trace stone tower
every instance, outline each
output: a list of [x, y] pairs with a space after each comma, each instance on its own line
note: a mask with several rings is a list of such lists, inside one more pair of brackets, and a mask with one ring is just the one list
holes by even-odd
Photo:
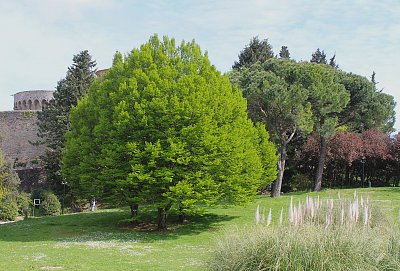
[[40, 156], [44, 154], [44, 145], [31, 144], [38, 141], [37, 113], [44, 107], [53, 100], [53, 91], [45, 90], [34, 90], [30, 91], [24, 91], [14, 94], [14, 110], [0, 112], [0, 134], [1, 148], [5, 157], [6, 161], [10, 163], [18, 174], [21, 180], [21, 187], [28, 191], [42, 182], [41, 174], [41, 170]]
[[53, 95], [54, 91], [46, 90], [32, 90], [30, 91], [25, 91], [19, 92], [13, 95], [14, 97], [14, 110], [30, 110], [35, 111], [42, 110], [42, 108], [47, 106], [48, 103], [52, 100], [53, 100]]

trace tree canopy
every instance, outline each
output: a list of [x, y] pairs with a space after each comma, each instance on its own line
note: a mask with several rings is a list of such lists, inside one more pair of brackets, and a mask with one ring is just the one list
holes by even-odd
[[183, 214], [189, 213], [198, 207], [218, 202], [233, 203], [246, 203], [259, 188], [272, 182], [276, 175], [276, 153], [263, 124], [253, 125], [246, 112], [247, 104], [240, 91], [231, 85], [228, 77], [220, 74], [195, 42], [183, 42], [177, 47], [175, 40], [164, 37], [161, 41], [156, 34], [146, 43], [123, 58], [118, 52], [115, 56], [112, 67], [102, 79], [95, 82], [88, 93], [71, 112], [71, 130], [67, 133], [63, 169], [64, 176], [70, 181], [72, 190], [82, 197], [97, 196], [114, 200], [119, 199], [124, 203], [152, 203], [158, 207], [158, 229], [166, 229], [166, 212], [173, 206]]
[[286, 148], [296, 133], [300, 132], [307, 134], [312, 131], [313, 124], [311, 108], [311, 104], [308, 100], [309, 96], [309, 91], [303, 83], [303, 67], [305, 63], [298, 63], [285, 59], [279, 59], [273, 58], [261, 63], [254, 64], [248, 68], [244, 68], [240, 71], [234, 71], [231, 75], [231, 80], [242, 89], [244, 95], [248, 100], [248, 111], [251, 118], [256, 122], [260, 121], [268, 127], [272, 139], [279, 148], [278, 157], [278, 177], [273, 186], [272, 193], [273, 196], [280, 196], [282, 180], [285, 168], [286, 154]]

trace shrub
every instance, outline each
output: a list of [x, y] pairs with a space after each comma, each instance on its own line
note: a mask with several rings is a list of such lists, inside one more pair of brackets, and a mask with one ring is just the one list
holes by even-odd
[[17, 195], [16, 202], [18, 206], [18, 211], [20, 215], [26, 217], [29, 215], [30, 211], [31, 204], [31, 200], [28, 194], [23, 192], [21, 192]]
[[18, 215], [18, 207], [17, 203], [9, 198], [5, 198], [5, 199], [0, 200], [0, 220], [4, 220], [9, 221], [15, 220]]
[[291, 178], [290, 182], [290, 186], [292, 191], [305, 191], [310, 189], [311, 186], [312, 188], [313, 182], [314, 180], [307, 174], [297, 173]]
[[60, 202], [57, 197], [57, 196], [52, 193], [47, 193], [49, 194], [45, 195], [44, 199], [41, 203], [41, 205], [40, 207], [42, 215], [50, 216], [59, 215], [61, 212], [61, 206]]

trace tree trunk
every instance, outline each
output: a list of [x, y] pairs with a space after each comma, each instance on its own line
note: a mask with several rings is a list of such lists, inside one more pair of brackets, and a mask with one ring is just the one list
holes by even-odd
[[350, 167], [348, 164], [346, 167], [346, 180], [349, 185], [350, 183]]
[[182, 224], [186, 222], [187, 222], [186, 215], [181, 207], [179, 207], [179, 211], [178, 222]]
[[138, 213], [138, 209], [139, 205], [136, 203], [132, 203], [131, 205], [130, 203], [131, 216], [132, 218], [136, 217]]
[[272, 187], [271, 196], [272, 197], [280, 197], [282, 182], [285, 169], [286, 155], [286, 142], [281, 142], [281, 147], [279, 148], [278, 161], [278, 173], [277, 178], [274, 182]]
[[325, 137], [321, 136], [320, 148], [319, 155], [318, 166], [315, 177], [315, 182], [314, 191], [319, 192], [317, 191], [321, 191], [322, 185], [322, 179], [325, 162], [327, 149], [327, 142]]
[[166, 208], [164, 207], [162, 208], [158, 208], [158, 226], [157, 230], [162, 231], [168, 230], [167, 229], [167, 215]]
[[183, 223], [187, 222], [186, 215], [182, 213], [180, 215], [179, 213], [178, 221], [179, 223]]

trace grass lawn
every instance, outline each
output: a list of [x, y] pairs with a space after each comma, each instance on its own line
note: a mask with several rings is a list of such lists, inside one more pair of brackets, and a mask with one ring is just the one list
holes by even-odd
[[[296, 203], [298, 199], [303, 201], [307, 195], [318, 196], [322, 199], [327, 198], [338, 198], [338, 191], [342, 197], [353, 198], [354, 189], [350, 190], [326, 190], [320, 193], [292, 193], [276, 199], [268, 197], [258, 197], [251, 205], [244, 207], [223, 207], [209, 208], [203, 216], [189, 217], [189, 222], [183, 225], [176, 225], [170, 224], [170, 230], [165, 233], [151, 232], [125, 227], [123, 221], [129, 217], [128, 209], [115, 209], [98, 211], [92, 214], [87, 212], [53, 217], [30, 218], [26, 220], [8, 224], [0, 225], [0, 270], [142, 270], [204, 270], [215, 246], [217, 237], [232, 228], [249, 226], [254, 224], [254, 215], [257, 205], [267, 213], [272, 207], [273, 221], [276, 221], [282, 206], [286, 212], [292, 195]], [[399, 188], [357, 189], [357, 193], [370, 200], [397, 222], [399, 218], [400, 206], [400, 187]]]

